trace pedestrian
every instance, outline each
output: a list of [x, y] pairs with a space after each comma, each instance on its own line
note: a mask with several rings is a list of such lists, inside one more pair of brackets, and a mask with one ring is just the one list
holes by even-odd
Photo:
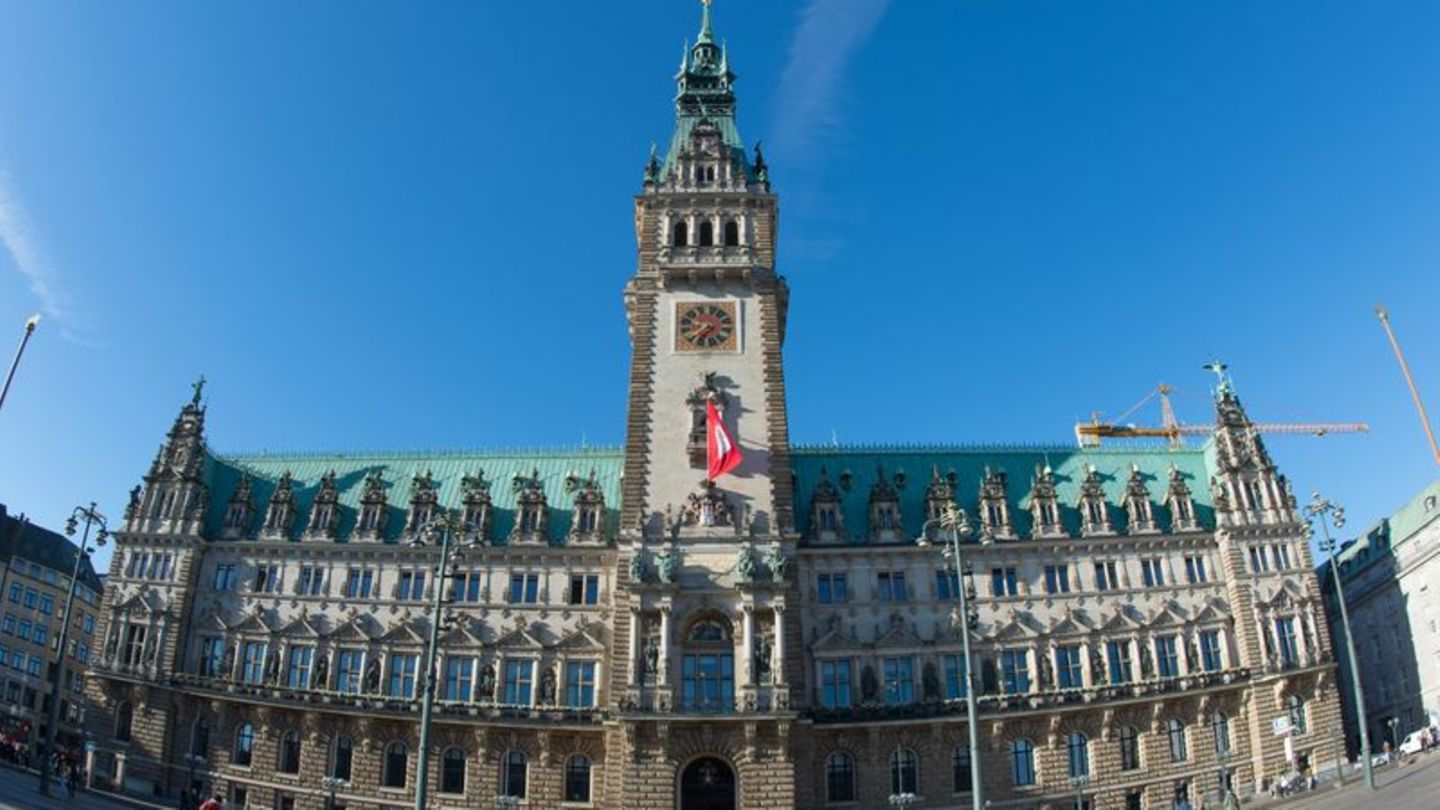
[[74, 798], [77, 792], [78, 774], [78, 766], [72, 763], [66, 770], [66, 780], [65, 778], [66, 789], [69, 797]]
[[224, 797], [220, 794], [213, 795], [200, 805], [199, 810], [223, 810]]

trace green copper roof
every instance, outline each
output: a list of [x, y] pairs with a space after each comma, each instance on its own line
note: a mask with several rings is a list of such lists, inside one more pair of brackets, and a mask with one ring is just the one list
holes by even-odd
[[230, 499], [243, 472], [252, 476], [252, 502], [257, 512], [247, 537], [257, 531], [279, 478], [287, 471], [291, 472], [298, 514], [297, 529], [308, 517], [321, 477], [335, 470], [342, 515], [337, 536], [344, 542], [353, 531], [366, 477], [378, 471], [385, 485], [388, 514], [386, 524], [387, 541], [394, 542], [403, 529], [408, 512], [412, 477], [431, 472], [441, 506], [458, 509], [461, 499], [461, 478], [482, 472], [489, 483], [494, 513], [492, 539], [502, 543], [514, 524], [516, 503], [512, 483], [516, 476], [537, 476], [547, 499], [551, 540], [563, 538], [570, 528], [573, 493], [567, 492], [566, 477], [585, 479], [593, 472], [605, 500], [608, 526], [613, 533], [618, 523], [619, 485], [624, 455], [616, 448], [545, 451], [501, 451], [470, 453], [395, 453], [240, 455], [211, 456], [207, 461], [206, 478], [211, 494], [206, 533], [217, 537]]
[[[869, 495], [881, 469], [888, 480], [898, 472], [905, 472], [905, 486], [898, 491], [904, 528], [917, 536], [924, 519], [924, 497], [935, 469], [943, 476], [955, 473], [955, 499], [974, 517], [977, 513], [980, 487], [986, 468], [1008, 475], [1008, 497], [1016, 530], [1024, 537], [1031, 531], [1029, 490], [1037, 469], [1048, 465], [1053, 471], [1062, 520], [1073, 535], [1079, 534], [1078, 489], [1089, 465], [1097, 470], [1109, 505], [1112, 525], [1118, 531], [1125, 531], [1126, 515], [1121, 506], [1133, 465], [1140, 470], [1160, 525], [1169, 526], [1170, 515], [1162, 504], [1168, 491], [1170, 470], [1173, 464], [1189, 488], [1201, 525], [1214, 526], [1205, 450], [1076, 448], [1072, 447], [841, 447], [797, 447], [791, 452], [795, 476], [797, 529], [804, 535], [809, 533], [813, 493], [824, 469], [841, 496], [847, 533], [858, 542], [868, 526]], [[848, 471], [852, 480], [848, 493], [841, 485], [841, 475]]]
[[[1389, 558], [1395, 549], [1415, 536], [1430, 523], [1440, 518], [1440, 481], [1433, 481], [1392, 515], [1381, 519], [1372, 525], [1356, 539], [1344, 544], [1338, 554], [1338, 561], [1343, 575], [1347, 581], [1378, 560]], [[1328, 577], [1328, 564], [1322, 567], [1322, 577]]]
[[754, 172], [748, 161], [744, 144], [735, 121], [736, 99], [733, 90], [736, 75], [729, 69], [727, 48], [724, 43], [715, 44], [711, 23], [710, 6], [706, 4], [703, 11], [701, 29], [694, 46], [685, 49], [677, 76], [676, 124], [663, 165], [662, 176], [668, 176], [680, 154], [685, 148], [695, 127], [704, 122], [714, 125], [734, 161], [745, 170], [747, 176], [754, 177]]

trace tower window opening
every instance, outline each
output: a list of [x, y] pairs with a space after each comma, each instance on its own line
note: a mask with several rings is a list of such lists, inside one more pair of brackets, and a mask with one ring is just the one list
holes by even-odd
[[725, 223], [724, 228], [724, 245], [732, 247], [740, 245], [739, 238], [739, 227], [737, 222], [732, 220]]
[[714, 245], [714, 226], [710, 221], [706, 220], [701, 223], [699, 229], [699, 238], [698, 242], [699, 246], [706, 247]]
[[685, 221], [681, 221], [674, 225], [673, 231], [672, 246], [679, 247], [687, 246], [689, 242], [688, 225]]

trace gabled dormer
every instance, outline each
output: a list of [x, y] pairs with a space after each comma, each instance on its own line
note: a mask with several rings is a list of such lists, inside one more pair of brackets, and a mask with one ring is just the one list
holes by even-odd
[[1061, 514], [1053, 469], [1047, 464], [1042, 467], [1037, 465], [1029, 494], [1030, 510], [1032, 518], [1032, 537], [1037, 539], [1066, 537], [1067, 533], [1061, 519]]
[[252, 498], [253, 481], [249, 473], [245, 472], [241, 476], [229, 501], [221, 532], [222, 539], [234, 540], [243, 538], [250, 527], [255, 511]]
[[595, 543], [604, 542], [606, 529], [605, 506], [604, 498], [597, 481], [595, 471], [591, 470], [588, 477], [583, 479], [573, 475], [566, 477], [566, 491], [573, 493], [571, 525], [567, 541], [575, 543]]
[[412, 476], [409, 510], [405, 530], [406, 537], [415, 537], [422, 529], [439, 515], [438, 502], [438, 492], [431, 472], [428, 470], [422, 474]]
[[822, 467], [820, 471], [820, 479], [817, 483], [812, 494], [811, 505], [811, 536], [816, 543], [828, 543], [843, 542], [847, 537], [844, 522], [843, 502], [839, 491], [830, 480], [826, 469]]
[[905, 487], [906, 477], [903, 471], [897, 472], [893, 478], [888, 477], [883, 467], [877, 466], [875, 482], [870, 491], [869, 506], [870, 537], [872, 542], [883, 543], [897, 543], [906, 539], [901, 512], [899, 491]]
[[332, 470], [323, 476], [313, 502], [305, 534], [307, 540], [335, 540], [340, 518], [339, 495], [336, 482], [337, 474]]
[[1108, 505], [1099, 473], [1093, 465], [1088, 465], [1080, 487], [1080, 493], [1076, 506], [1081, 518], [1082, 536], [1102, 536], [1114, 534], [1109, 514]]
[[509, 544], [544, 544], [548, 542], [548, 504], [538, 470], [532, 470], [531, 475], [516, 474], [512, 480], [512, 490], [516, 495], [515, 520], [508, 538]]
[[365, 477], [353, 538], [358, 541], [380, 541], [384, 539], [384, 533], [387, 520], [387, 502], [386, 485], [378, 469]]
[[261, 540], [290, 540], [294, 521], [296, 506], [291, 472], [287, 469], [281, 476], [267, 506], [266, 514], [260, 534]]
[[1137, 465], [1132, 465], [1131, 473], [1127, 481], [1124, 506], [1127, 514], [1128, 533], [1134, 535], [1159, 533], [1148, 488]]
[[1200, 527], [1196, 513], [1192, 493], [1179, 470], [1172, 464], [1169, 474], [1169, 482], [1165, 502], [1171, 518], [1170, 532], [1174, 533], [1198, 531]]
[[461, 484], [462, 508], [463, 512], [462, 521], [469, 539], [482, 543], [489, 543], [491, 536], [493, 511], [489, 484], [482, 470], [462, 477]]
[[979, 494], [979, 506], [980, 518], [983, 530], [995, 539], [1014, 539], [1015, 533], [1008, 497], [1008, 480], [1004, 470], [996, 471], [987, 466], [984, 471]]

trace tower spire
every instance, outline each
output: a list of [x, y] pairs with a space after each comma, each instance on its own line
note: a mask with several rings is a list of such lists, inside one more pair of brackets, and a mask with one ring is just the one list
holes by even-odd
[[712, 0], [701, 0], [702, 8], [703, 6], [701, 28], [697, 39], [697, 43], [713, 43], [713, 36], [711, 22], [711, 4]]

